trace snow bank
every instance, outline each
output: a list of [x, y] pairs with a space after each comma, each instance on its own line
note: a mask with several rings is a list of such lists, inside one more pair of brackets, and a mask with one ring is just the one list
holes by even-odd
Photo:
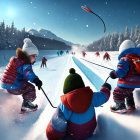
[[[37, 121], [41, 113], [44, 109], [44, 101], [43, 101], [39, 99], [35, 100], [37, 101], [39, 106], [39, 109], [35, 112], [33, 112], [29, 114], [23, 114], [25, 115], [20, 114], [21, 104], [22, 106], [22, 100], [21, 96], [17, 96], [8, 94], [6, 91], [7, 90], [0, 89], [0, 120], [1, 118], [0, 125], [0, 138], [2, 138], [2, 140], [10, 140], [11, 138], [15, 140], [20, 140], [18, 139], [24, 137], [25, 133], [27, 133], [34, 123], [35, 122]], [[38, 101], [40, 101], [39, 103]]]

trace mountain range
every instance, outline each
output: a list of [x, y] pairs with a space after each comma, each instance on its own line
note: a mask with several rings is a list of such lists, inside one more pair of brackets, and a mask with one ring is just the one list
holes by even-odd
[[50, 31], [45, 29], [41, 29], [37, 30], [33, 29], [30, 29], [26, 31], [31, 35], [38, 36], [36, 37], [48, 38], [48, 39], [60, 41], [65, 43], [66, 44], [70, 46], [75, 45], [73, 43], [65, 40], [64, 39], [59, 37]]

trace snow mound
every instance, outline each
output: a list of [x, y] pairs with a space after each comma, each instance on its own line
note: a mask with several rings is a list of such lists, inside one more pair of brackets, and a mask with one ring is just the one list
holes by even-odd
[[[17, 140], [25, 135], [33, 125], [39, 118], [40, 115], [44, 109], [45, 105], [44, 103], [45, 103], [43, 98], [37, 98], [39, 99], [35, 102], [38, 102], [39, 108], [36, 112], [33, 112], [25, 114], [20, 114], [21, 104], [22, 106], [22, 100], [21, 96], [12, 95], [6, 92], [8, 91], [1, 89], [0, 90], [0, 120], [1, 118], [0, 125], [0, 137], [4, 140], [10, 140], [11, 138], [11, 137], [16, 140]], [[6, 133], [7, 132], [9, 133]]]

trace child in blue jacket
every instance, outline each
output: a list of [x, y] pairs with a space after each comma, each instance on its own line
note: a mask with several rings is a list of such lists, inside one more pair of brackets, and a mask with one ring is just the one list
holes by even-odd
[[[13, 56], [10, 60], [10, 61], [5, 70], [2, 76], [1, 83], [2, 88], [6, 89], [8, 92], [9, 93], [15, 95], [22, 95], [23, 97], [23, 102], [21, 110], [21, 114], [22, 113], [30, 111], [34, 111], [36, 110], [38, 106], [33, 104], [32, 102], [36, 99], [36, 91], [34, 85], [30, 84], [33, 83], [35, 83], [38, 88], [40, 89], [42, 85], [42, 81], [36, 76], [32, 69], [32, 64], [34, 64], [36, 60], [36, 58], [38, 54], [38, 50], [37, 48], [32, 42], [29, 38], [25, 38], [27, 39], [24, 39], [24, 44], [22, 49], [20, 48], [18, 48], [16, 52], [17, 54], [17, 56]], [[31, 82], [28, 82], [29, 81]]]
[[75, 74], [75, 69], [71, 68], [69, 72], [71, 73], [65, 78], [63, 89], [64, 95], [61, 96], [61, 102], [52, 118], [49, 123], [46, 130], [46, 134], [48, 139], [51, 140], [56, 140], [60, 138], [62, 138], [66, 135], [68, 135], [72, 138], [76, 139], [76, 140], [80, 139], [84, 139], [89, 136], [92, 135], [95, 129], [97, 124], [96, 119], [95, 111], [94, 107], [98, 107], [107, 102], [110, 96], [110, 94], [111, 86], [107, 83], [104, 84], [101, 89], [100, 92], [94, 92], [89, 88], [91, 87], [85, 87], [85, 85], [80, 75], [76, 73]]
[[[140, 75], [137, 71], [132, 59], [137, 58], [139, 58], [140, 60], [140, 48], [137, 48], [134, 43], [130, 40], [125, 40], [120, 46], [119, 50], [119, 54], [118, 58], [119, 62], [116, 70], [111, 72], [110, 75], [110, 76], [112, 79], [119, 78], [117, 83], [117, 87], [115, 88], [113, 93], [113, 97], [115, 104], [115, 105], [111, 107], [111, 111], [117, 113], [127, 113], [128, 110], [135, 110], [135, 105], [133, 96], [133, 92], [135, 88], [140, 88]], [[126, 106], [125, 103], [125, 99], [126, 101]]]

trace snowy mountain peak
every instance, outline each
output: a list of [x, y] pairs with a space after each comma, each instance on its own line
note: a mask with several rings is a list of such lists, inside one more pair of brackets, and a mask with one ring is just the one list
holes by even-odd
[[63, 42], [68, 45], [72, 46], [74, 44], [61, 38], [55, 35], [55, 34], [48, 30], [44, 29], [34, 30], [36, 29], [30, 29], [26, 31], [28, 32], [28, 33], [35, 36], [46, 38], [57, 40]]
[[39, 35], [38, 31], [34, 29], [30, 29], [26, 31], [32, 35], [36, 35], [34, 36]]
[[58, 40], [57, 38], [59, 38], [57, 36], [50, 31], [48, 30], [43, 29], [39, 29], [38, 32], [42, 35], [47, 38]]

